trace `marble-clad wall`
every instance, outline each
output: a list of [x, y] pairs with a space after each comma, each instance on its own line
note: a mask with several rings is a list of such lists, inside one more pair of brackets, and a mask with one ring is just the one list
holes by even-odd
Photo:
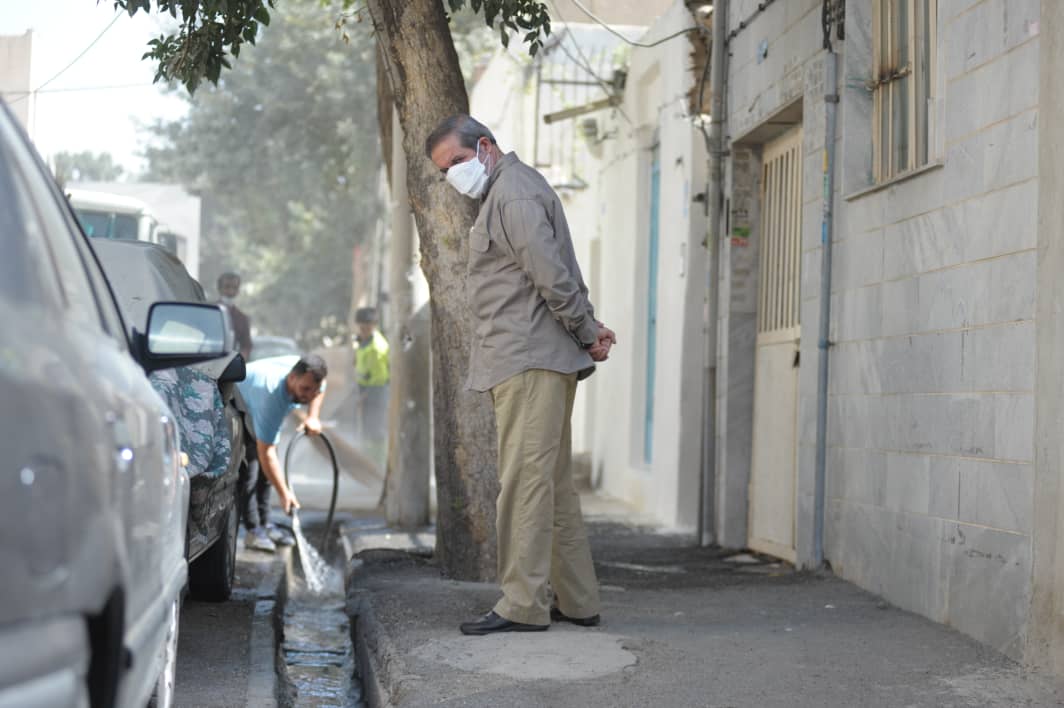
[[841, 146], [843, 191], [835, 233], [831, 331], [833, 343], [830, 375], [827, 555], [837, 573], [883, 595], [891, 602], [949, 624], [1013, 656], [1022, 655], [1030, 593], [1033, 475], [1038, 133], [1038, 0], [938, 1], [937, 98], [933, 105], [932, 169], [871, 193], [871, 104], [861, 79], [867, 75], [871, 0], [848, 1]]
[[[878, 593], [894, 604], [950, 625], [1017, 658], [1022, 655], [1030, 599], [1035, 390], [1035, 317], [1037, 270], [1039, 0], [937, 0], [936, 97], [932, 104], [931, 168], [874, 190], [871, 153], [871, 0], [847, 0], [846, 40], [838, 44], [841, 99], [837, 155], [830, 335], [833, 342], [829, 394], [826, 554], [836, 573]], [[786, 0], [772, 4], [730, 42], [727, 128], [735, 160], [746, 160], [757, 141], [748, 140], [790, 105], [800, 102], [805, 156], [802, 226], [802, 337], [799, 381], [798, 562], [810, 560], [815, 433], [817, 333], [821, 271], [822, 154], [824, 137], [823, 62], [819, 1]], [[740, 366], [754, 354], [745, 287], [757, 282], [735, 272], [734, 247], [726, 244], [721, 286], [719, 420], [726, 424], [718, 445], [718, 505], [746, 503], [741, 481], [748, 479], [753, 367]], [[730, 2], [729, 30], [757, 8], [756, 0]], [[733, 200], [747, 168], [731, 164], [727, 188]], [[741, 528], [719, 529], [722, 540], [739, 538]], [[737, 524], [741, 514], [722, 515]], [[749, 246], [756, 249], [756, 225]]]

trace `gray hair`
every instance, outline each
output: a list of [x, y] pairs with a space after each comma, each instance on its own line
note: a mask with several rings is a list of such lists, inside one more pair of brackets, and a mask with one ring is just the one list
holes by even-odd
[[455, 114], [443, 120], [432, 132], [425, 141], [425, 155], [431, 159], [432, 152], [440, 142], [452, 135], [456, 135], [461, 146], [474, 150], [480, 139], [486, 137], [492, 144], [496, 144], [496, 139], [488, 128], [467, 114]]

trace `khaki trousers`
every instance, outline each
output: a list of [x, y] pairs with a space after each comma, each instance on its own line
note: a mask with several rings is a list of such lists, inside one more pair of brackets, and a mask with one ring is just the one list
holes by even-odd
[[499, 615], [513, 622], [542, 625], [550, 624], [548, 580], [564, 615], [584, 619], [600, 612], [598, 586], [571, 468], [571, 417], [577, 382], [575, 374], [568, 375], [536, 369], [517, 374], [492, 389], [498, 433], [500, 492], [497, 503], [498, 570], [503, 596], [493, 610]]

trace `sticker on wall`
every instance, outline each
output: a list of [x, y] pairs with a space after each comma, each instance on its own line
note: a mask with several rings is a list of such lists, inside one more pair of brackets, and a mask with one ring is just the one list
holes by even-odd
[[743, 226], [734, 226], [731, 231], [731, 245], [737, 247], [742, 247], [744, 248], [748, 246], [751, 231], [749, 227]]

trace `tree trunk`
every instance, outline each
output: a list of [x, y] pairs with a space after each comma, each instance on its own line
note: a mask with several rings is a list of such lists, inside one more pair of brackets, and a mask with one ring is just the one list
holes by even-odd
[[431, 292], [433, 372], [434, 450], [438, 500], [437, 556], [444, 573], [457, 579], [492, 580], [496, 574], [495, 501], [498, 490], [494, 417], [489, 396], [465, 390], [471, 328], [466, 291], [468, 233], [476, 213], [476, 203], [455, 193], [440, 177], [439, 172], [423, 154], [423, 141], [439, 121], [451, 114], [468, 111], [468, 98], [442, 3], [438, 0], [368, 0], [367, 4], [383, 54], [403, 133], [403, 146], [407, 159], [407, 185], [420, 239], [421, 261]]

